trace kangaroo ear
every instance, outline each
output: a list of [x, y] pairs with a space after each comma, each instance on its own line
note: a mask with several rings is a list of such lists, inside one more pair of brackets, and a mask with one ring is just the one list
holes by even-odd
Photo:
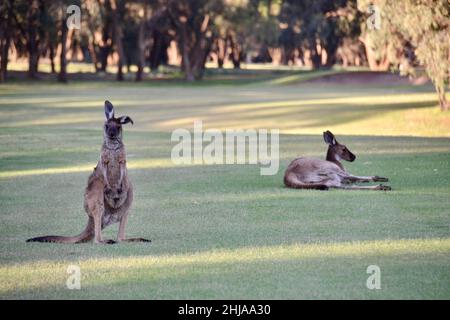
[[132, 123], [130, 124], [134, 124], [133, 120], [128, 116], [122, 116], [118, 119], [121, 124], [126, 124], [130, 122]]
[[328, 144], [331, 145], [335, 145], [337, 142], [334, 136], [331, 132], [327, 130], [326, 132], [323, 132], [324, 141]]
[[114, 117], [114, 108], [112, 104], [111, 104], [107, 99], [104, 104], [105, 115], [107, 120], [113, 119]]

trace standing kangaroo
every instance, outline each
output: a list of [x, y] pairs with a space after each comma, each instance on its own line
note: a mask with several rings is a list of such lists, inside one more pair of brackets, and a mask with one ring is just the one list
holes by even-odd
[[376, 176], [355, 176], [345, 171], [340, 159], [352, 162], [357, 158], [345, 145], [338, 143], [334, 136], [330, 131], [325, 131], [323, 135], [325, 141], [328, 145], [328, 152], [325, 160], [301, 157], [292, 161], [286, 170], [284, 177], [284, 182], [287, 187], [299, 189], [310, 189], [327, 190], [330, 188], [337, 188], [349, 190], [391, 190], [390, 186], [381, 185], [371, 186], [365, 186], [351, 185], [352, 183], [361, 182], [388, 182], [387, 178]]
[[88, 217], [88, 222], [86, 227], [82, 233], [77, 236], [70, 237], [62, 236], [44, 236], [28, 239], [27, 242], [79, 243], [91, 241], [93, 238], [95, 243], [101, 243], [108, 244], [117, 243], [113, 240], [104, 240], [102, 236], [102, 229], [111, 224], [119, 222], [119, 228], [117, 242], [126, 241], [131, 242], [151, 242], [142, 238], [137, 238], [125, 239], [125, 228], [127, 221], [129, 212], [133, 199], [133, 188], [127, 174], [126, 161], [126, 154], [125, 147], [122, 141], [122, 125], [134, 121], [129, 117], [125, 115], [115, 119], [113, 106], [109, 101], [105, 101], [105, 110], [106, 120], [104, 124], [104, 142], [101, 150], [100, 159], [92, 174], [89, 177], [84, 197], [84, 207]]

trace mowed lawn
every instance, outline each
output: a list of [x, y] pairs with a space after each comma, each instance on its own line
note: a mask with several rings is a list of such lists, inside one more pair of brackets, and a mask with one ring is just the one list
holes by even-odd
[[[17, 83], [0, 87], [0, 299], [76, 299], [80, 298], [119, 299], [211, 298], [226, 299], [304, 299], [325, 298], [388, 299], [401, 298], [450, 299], [450, 114], [438, 111], [435, 94], [430, 87], [341, 85], [309, 83], [282, 85], [264, 82], [244, 85], [198, 86], [100, 83], [92, 82], [66, 85]], [[116, 106], [116, 113], [130, 115], [136, 124], [125, 128], [124, 139], [128, 153], [129, 174], [135, 186], [135, 199], [127, 230], [129, 236], [151, 238], [152, 244], [74, 245], [24, 243], [27, 238], [45, 234], [76, 235], [84, 228], [86, 221], [83, 205], [83, 194], [88, 175], [97, 162], [102, 141], [103, 102], [106, 98]], [[175, 166], [170, 159], [172, 129], [192, 127], [194, 120], [203, 120], [204, 128], [253, 128], [280, 129], [280, 168], [276, 176], [261, 176], [258, 165]], [[289, 190], [282, 185], [283, 172], [290, 160], [301, 155], [324, 158], [326, 149], [320, 133], [329, 129], [358, 156], [356, 162], [344, 164], [353, 174], [388, 176], [393, 192]], [[68, 265], [78, 265], [81, 269], [81, 290], [69, 290], [66, 286]], [[381, 290], [368, 290], [366, 268], [375, 264], [381, 269]], [[116, 224], [103, 231], [106, 238], [115, 238], [118, 228]]]

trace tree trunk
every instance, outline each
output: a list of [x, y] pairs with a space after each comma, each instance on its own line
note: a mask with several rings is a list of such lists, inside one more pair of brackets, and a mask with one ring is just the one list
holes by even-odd
[[55, 63], [54, 59], [55, 57], [55, 52], [53, 43], [49, 43], [49, 56], [51, 64], [51, 73], [54, 74], [56, 73], [55, 67]]
[[91, 33], [88, 40], [88, 51], [95, 69], [96, 74], [100, 69], [98, 53], [96, 49], [95, 34], [96, 33], [95, 29], [96, 29], [94, 24], [93, 21], [94, 20], [91, 15], [90, 16], [89, 10], [85, 10], [87, 18], [88, 26], [91, 30]]
[[27, 18], [28, 22], [27, 27], [28, 28], [27, 32], [28, 40], [27, 38], [28, 64], [28, 77], [32, 79], [36, 79], [38, 72], [38, 65], [40, 53], [39, 52], [39, 45], [37, 37], [37, 32], [39, 21], [38, 17], [40, 8], [38, 1], [32, 1], [29, 6]]
[[1, 43], [1, 50], [0, 55], [1, 53], [0, 74], [0, 82], [6, 81], [7, 77], [7, 68], [9, 56], [9, 51], [11, 40], [8, 30], [5, 30], [5, 34], [3, 34], [4, 39], [0, 39]]
[[323, 44], [321, 42], [322, 50], [326, 54], [325, 67], [330, 68], [332, 68], [335, 63], [336, 65], [336, 60], [337, 52], [339, 45], [339, 43], [334, 39], [327, 43]]
[[0, 28], [0, 83], [5, 81], [5, 76], [3, 66], [6, 55], [4, 54], [4, 50], [5, 44], [3, 31]]
[[4, 30], [0, 30], [0, 48], [0, 82], [7, 81], [7, 68], [9, 57], [9, 50], [11, 43], [11, 32], [10, 30], [12, 21], [13, 13], [13, 4], [12, 0], [6, 2], [5, 0], [5, 4], [8, 3], [7, 18], [3, 21], [4, 25], [1, 28]]
[[329, 51], [327, 51], [327, 54], [325, 66], [328, 68], [332, 68], [333, 66], [336, 62], [336, 50], [332, 50], [331, 52]]
[[390, 62], [388, 58], [386, 53], [386, 49], [383, 50], [383, 55], [382, 59], [378, 60], [376, 59], [374, 50], [372, 49], [368, 43], [367, 36], [364, 38], [359, 36], [359, 40], [363, 43], [365, 50], [366, 57], [371, 71], [387, 71], [389, 70]]
[[289, 45], [285, 45], [282, 49], [282, 59], [281, 63], [284, 65], [289, 65], [289, 62], [294, 62], [294, 52], [295, 48], [293, 46]]
[[199, 44], [198, 49], [196, 56], [196, 61], [194, 65], [194, 73], [196, 80], [201, 80], [203, 77], [204, 72], [207, 59], [211, 51], [213, 40], [210, 36], [209, 38], [202, 37]]
[[31, 29], [35, 29], [34, 28], [30, 28], [29, 32], [28, 49], [28, 67], [29, 65], [28, 72], [28, 77], [31, 79], [35, 79], [37, 78], [38, 70], [39, 56], [38, 45], [35, 33], [36, 32]]
[[310, 47], [311, 60], [313, 69], [319, 69], [321, 65], [321, 54], [317, 51], [317, 47], [316, 40], [314, 37], [314, 39], [310, 39], [309, 43]]
[[106, 72], [107, 65], [110, 49], [111, 48], [107, 45], [100, 47], [100, 71]]
[[241, 54], [239, 46], [235, 40], [233, 35], [231, 34], [228, 35], [228, 40], [230, 44], [231, 52], [231, 58], [233, 65], [234, 69], [240, 69], [241, 58]]
[[95, 72], [98, 72], [99, 70], [98, 60], [97, 53], [95, 49], [95, 44], [93, 38], [92, 41], [89, 41], [88, 46], [88, 50], [91, 57], [91, 59], [95, 69]]
[[144, 16], [141, 22], [140, 23], [138, 31], [137, 46], [138, 51], [137, 54], [137, 69], [135, 81], [142, 81], [143, 79], [143, 75], [145, 63], [145, 32], [146, 6], [144, 3]]
[[182, 65], [185, 75], [186, 80], [190, 82], [196, 80], [192, 71], [191, 62], [189, 56], [189, 50], [187, 42], [187, 32], [185, 24], [183, 24], [184, 26], [182, 29], [182, 42], [181, 40]]
[[[195, 2], [185, 2], [189, 5], [179, 7], [177, 1], [170, 1], [171, 7], [168, 11], [170, 17], [173, 24], [177, 30], [179, 50], [182, 58], [181, 65], [186, 81], [194, 81], [202, 78], [206, 60], [211, 48], [213, 38], [207, 34], [213, 32], [209, 29], [210, 19], [210, 14], [195, 15], [193, 12], [197, 12]], [[188, 19], [187, 16], [194, 16], [194, 19]]]
[[[120, 59], [120, 53], [119, 56], [117, 67], [118, 68], [117, 72], [117, 75], [116, 80], [118, 81], [122, 81], [124, 80], [123, 73], [123, 61], [121, 57]], [[118, 50], [120, 50], [119, 48]]]
[[[138, 51], [138, 69], [136, 75], [136, 81], [141, 81], [143, 77], [143, 73], [145, 65], [145, 52], [146, 46], [145, 42], [146, 34], [152, 34], [154, 39], [153, 46], [150, 51], [150, 68], [153, 70], [158, 67], [162, 60], [163, 50], [167, 50], [167, 47], [164, 42], [164, 35], [157, 31], [158, 30], [153, 31], [158, 22], [161, 17], [167, 13], [167, 10], [165, 6], [161, 7], [153, 13], [149, 21], [146, 21], [147, 17], [147, 7], [144, 3], [143, 8], [143, 18], [139, 26], [138, 35], [138, 45], [137, 43]], [[155, 51], [157, 45], [157, 53]], [[158, 43], [156, 46], [156, 41]]]
[[125, 58], [122, 39], [122, 30], [121, 25], [119, 19], [119, 14], [117, 5], [116, 0], [110, 0], [111, 8], [112, 19], [113, 29], [113, 37], [118, 55], [118, 62], [117, 64], [118, 70], [116, 79], [119, 81], [123, 81], [124, 79], [123, 74], [123, 70], [122, 70]]
[[31, 79], [37, 79], [38, 77], [38, 70], [39, 56], [37, 50], [37, 48], [34, 48], [29, 50], [29, 57], [28, 61], [29, 66], [28, 73], [28, 77]]
[[127, 73], [130, 73], [131, 71], [131, 65], [132, 63], [131, 58], [128, 54], [127, 56], [126, 59], [126, 65]]
[[305, 60], [304, 51], [302, 47], [298, 47], [300, 48], [297, 48], [298, 56], [299, 61], [300, 59], [301, 66], [305, 66], [306, 65]]
[[103, 26], [101, 43], [99, 44], [100, 66], [99, 70], [103, 72], [106, 72], [106, 70], [108, 62], [108, 57], [110, 53], [111, 49], [110, 39], [110, 35], [109, 33], [110, 27], [109, 23], [105, 23]]
[[4, 50], [6, 44], [3, 38], [5, 36], [0, 32], [0, 82], [4, 82], [6, 78], [3, 65], [6, 58], [6, 56]]
[[61, 43], [60, 64], [60, 70], [57, 79], [60, 82], [66, 83], [67, 81], [67, 73], [66, 69], [67, 63], [67, 37], [68, 31], [65, 19], [62, 19], [61, 24]]
[[255, 58], [255, 62], [258, 63], [272, 63], [273, 59], [270, 53], [269, 48], [267, 44], [263, 43], [259, 50], [257, 57]]
[[160, 64], [162, 51], [163, 49], [163, 35], [157, 30], [156, 29], [153, 33], [153, 44], [150, 51], [149, 61], [150, 63], [150, 68], [152, 71], [157, 70]]
[[438, 95], [439, 103], [442, 112], [443, 111], [448, 111], [450, 107], [450, 101], [447, 101], [446, 97], [445, 88], [444, 86], [442, 87], [435, 85], [436, 90]]
[[216, 41], [217, 51], [217, 58], [218, 68], [223, 68], [224, 62], [226, 55], [227, 49], [227, 41], [221, 37], [218, 37]]

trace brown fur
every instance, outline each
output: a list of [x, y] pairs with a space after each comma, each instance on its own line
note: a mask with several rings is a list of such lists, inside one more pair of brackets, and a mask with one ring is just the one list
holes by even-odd
[[128, 216], [133, 200], [133, 187], [128, 177], [126, 165], [126, 153], [124, 144], [122, 142], [122, 125], [129, 122], [133, 123], [130, 117], [124, 116], [115, 119], [113, 107], [108, 101], [105, 101], [105, 114], [107, 118], [104, 129], [104, 142], [102, 147], [99, 161], [93, 172], [89, 177], [84, 196], [84, 208], [88, 216], [88, 222], [86, 227], [82, 233], [77, 236], [72, 237], [58, 236], [45, 236], [28, 239], [27, 242], [81, 243], [90, 241], [93, 239], [95, 243], [104, 243], [111, 244], [117, 241], [111, 240], [104, 240], [102, 236], [102, 229], [114, 223], [119, 222], [119, 229], [117, 242], [125, 241], [135, 242], [137, 241], [150, 242], [150, 240], [139, 238], [125, 239], [125, 227], [127, 222]]
[[388, 182], [387, 178], [375, 176], [364, 177], [352, 175], [346, 171], [340, 160], [354, 161], [356, 157], [346, 146], [338, 143], [334, 136], [329, 130], [324, 133], [324, 140], [329, 145], [326, 160], [302, 157], [293, 160], [285, 171], [284, 179], [284, 183], [288, 188], [303, 189], [308, 189], [327, 190], [330, 188], [338, 188], [350, 190], [391, 190], [391, 187], [383, 185], [371, 186], [365, 186], [351, 185], [351, 183], [362, 182]]

